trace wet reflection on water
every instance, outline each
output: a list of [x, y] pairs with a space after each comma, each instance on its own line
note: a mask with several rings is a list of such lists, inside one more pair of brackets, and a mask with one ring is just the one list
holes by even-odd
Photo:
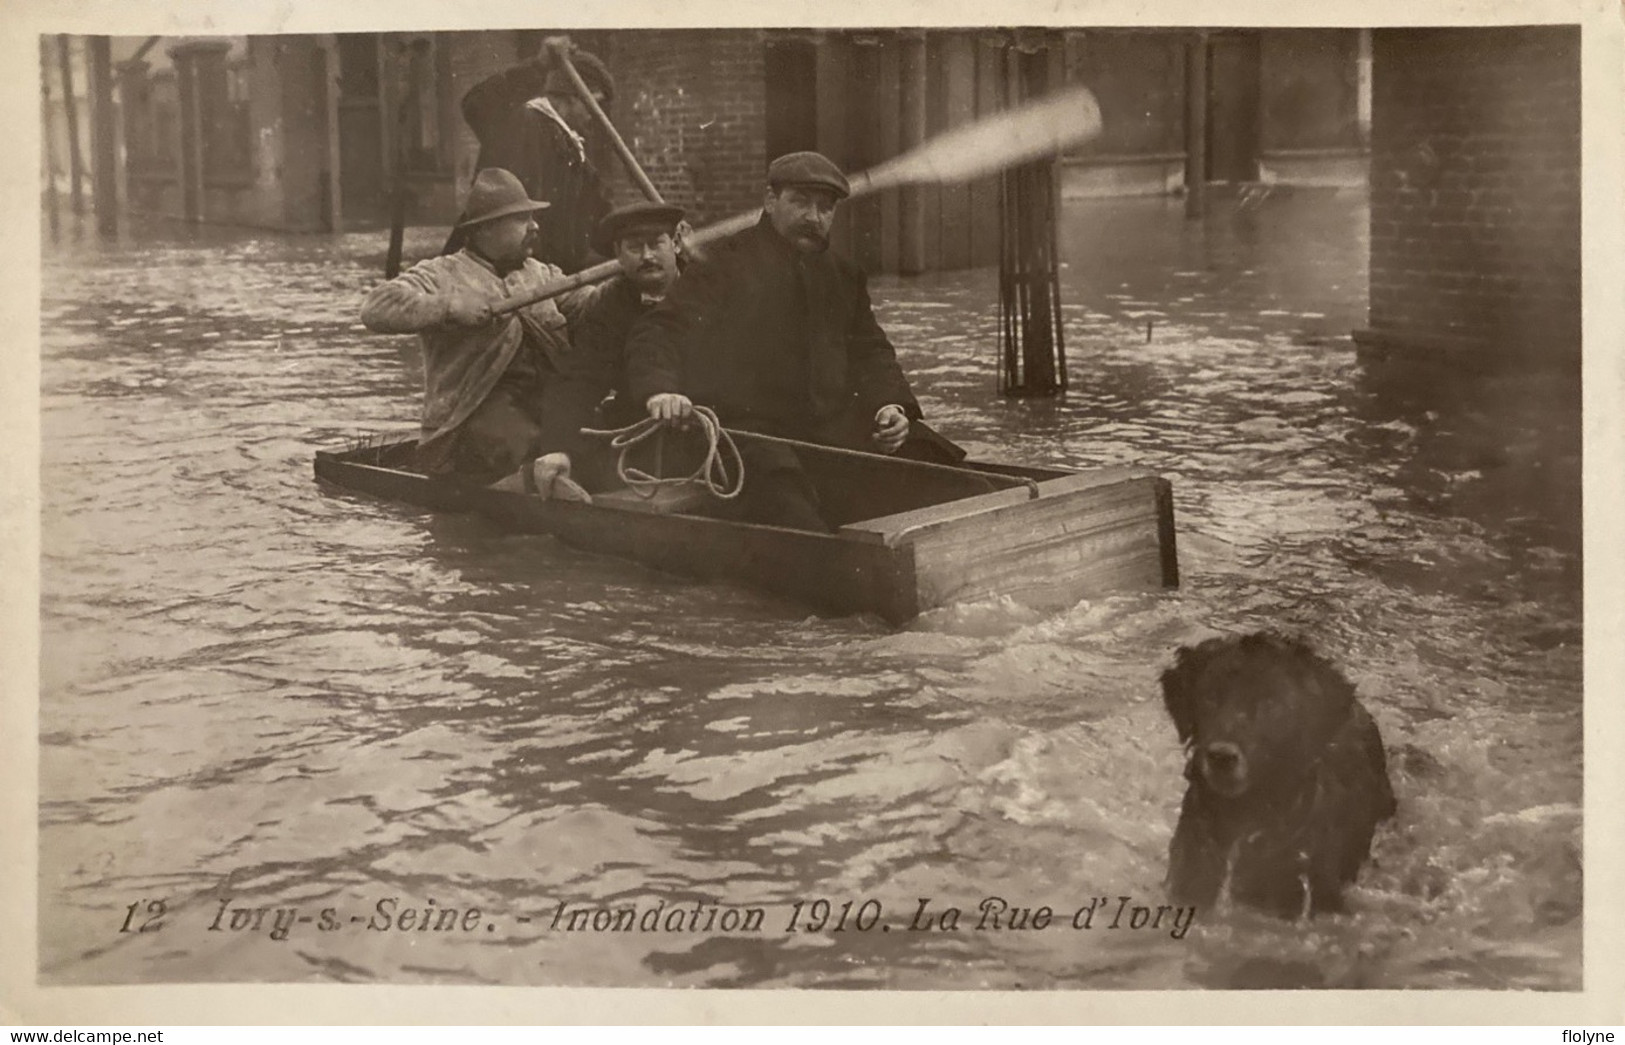
[[[1449, 379], [1359, 364], [1345, 333], [1364, 323], [1365, 204], [1357, 195], [1285, 194], [1222, 206], [1198, 227], [1161, 199], [1069, 205], [1063, 236], [1071, 393], [1063, 402], [999, 400], [993, 393], [997, 316], [992, 272], [875, 280], [878, 306], [933, 422], [982, 457], [1067, 466], [1143, 464], [1173, 479], [1184, 588], [1091, 601], [1048, 616], [1002, 601], [936, 611], [897, 633], [868, 618], [820, 619], [766, 595], [674, 578], [490, 527], [319, 487], [310, 456], [361, 431], [409, 431], [419, 390], [415, 347], [361, 330], [355, 304], [381, 267], [380, 236], [258, 240], [219, 232], [47, 249], [43, 333], [42, 977], [51, 982], [294, 980], [894, 987], [1458, 986], [1573, 988], [1580, 979], [1581, 620], [1578, 390], [1569, 376]], [[1212, 633], [1268, 626], [1302, 631], [1348, 671], [1386, 734], [1400, 806], [1344, 916], [1297, 928], [1238, 912], [1202, 915], [1188, 935], [1127, 930], [974, 931], [974, 908], [987, 895], [1070, 917], [1096, 897], [1157, 904], [1182, 767], [1155, 683], [1174, 646]], [[764, 905], [763, 933], [568, 933], [549, 926], [559, 905]], [[794, 902], [878, 900], [892, 931], [784, 932]], [[397, 907], [482, 908], [477, 932], [368, 931], [388, 897]], [[229, 907], [294, 907], [312, 918], [285, 934], [208, 928]], [[906, 929], [921, 899], [967, 911], [959, 933]], [[160, 932], [118, 933], [132, 902], [168, 901]]]

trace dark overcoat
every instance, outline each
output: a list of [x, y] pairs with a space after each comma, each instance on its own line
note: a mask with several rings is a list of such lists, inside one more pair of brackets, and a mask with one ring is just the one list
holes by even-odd
[[[649, 310], [637, 288], [622, 275], [605, 285], [570, 323], [572, 348], [560, 380], [549, 387], [544, 404], [546, 442], [549, 450], [558, 450], [578, 456], [603, 444], [580, 435], [581, 427], [623, 427], [646, 417], [641, 401], [634, 403], [627, 388], [625, 353], [628, 332], [637, 318]], [[599, 404], [610, 392], [616, 393], [611, 410], [600, 415]]]
[[532, 99], [542, 96], [549, 65], [544, 59], [531, 59], [482, 80], [466, 93], [461, 104], [464, 118], [480, 143], [475, 169], [503, 167], [519, 178], [531, 198], [550, 203], [549, 209], [538, 212], [539, 238], [532, 255], [571, 274], [586, 266], [590, 260], [589, 235], [610, 208], [599, 173], [565, 128], [548, 115], [526, 105]]
[[922, 416], [891, 345], [874, 316], [864, 274], [856, 266], [828, 251], [804, 255], [776, 232], [765, 215], [757, 225], [711, 249], [707, 258], [689, 265], [662, 302], [634, 321], [627, 343], [627, 387], [636, 404], [659, 392], [678, 392], [716, 411], [725, 425], [820, 441], [837, 441], [823, 434], [851, 418], [845, 429], [867, 436], [875, 412], [887, 403], [901, 406], [913, 421]]

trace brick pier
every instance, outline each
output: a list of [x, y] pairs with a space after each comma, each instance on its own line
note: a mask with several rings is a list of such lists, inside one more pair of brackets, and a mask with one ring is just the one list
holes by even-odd
[[1373, 117], [1371, 151], [1370, 327], [1356, 336], [1363, 345], [1384, 350], [1549, 357], [1576, 357], [1580, 342], [1580, 30], [1574, 26], [1376, 30], [1373, 34]]

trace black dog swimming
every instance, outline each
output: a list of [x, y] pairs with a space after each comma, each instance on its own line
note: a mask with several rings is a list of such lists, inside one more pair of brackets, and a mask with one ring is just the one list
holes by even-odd
[[1232, 899], [1287, 917], [1344, 910], [1342, 891], [1367, 859], [1375, 826], [1396, 810], [1380, 733], [1346, 678], [1302, 642], [1264, 633], [1237, 638], [1217, 638], [1177, 651], [1175, 665], [1161, 675], [1166, 708], [1188, 753], [1185, 775], [1188, 784], [1171, 847], [1167, 887], [1174, 903], [1211, 906], [1226, 886]]

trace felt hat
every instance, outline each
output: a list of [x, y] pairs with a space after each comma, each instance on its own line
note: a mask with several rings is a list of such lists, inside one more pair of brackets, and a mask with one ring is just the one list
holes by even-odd
[[[604, 63], [596, 56], [586, 51], [575, 50], [570, 53], [570, 61], [590, 91], [602, 95], [601, 105], [607, 105], [613, 101], [615, 90], [614, 80]], [[576, 92], [566, 72], [560, 66], [550, 69], [544, 81], [543, 94], [564, 94], [575, 96]]]
[[617, 208], [608, 213], [599, 223], [594, 233], [592, 246], [598, 253], [607, 257], [613, 255], [617, 239], [628, 230], [640, 227], [656, 227], [668, 233], [673, 232], [686, 213], [682, 207], [667, 204], [644, 201]]
[[523, 185], [515, 175], [505, 169], [492, 167], [479, 170], [469, 193], [458, 228], [463, 229], [488, 221], [518, 213], [532, 212], [550, 207], [549, 203], [530, 199]]
[[768, 170], [768, 184], [775, 189], [790, 186], [817, 187], [832, 190], [840, 200], [850, 196], [850, 186], [848, 180], [836, 165], [826, 157], [816, 152], [803, 151], [786, 154], [772, 161]]

